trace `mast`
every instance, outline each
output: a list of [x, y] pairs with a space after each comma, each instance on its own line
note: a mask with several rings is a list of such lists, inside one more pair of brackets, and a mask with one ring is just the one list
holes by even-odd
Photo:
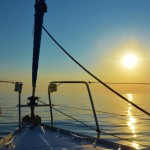
[[45, 0], [35, 0], [35, 6], [34, 4], [35, 12], [34, 18], [35, 16], [34, 23], [34, 35], [33, 48], [33, 52], [32, 69], [32, 96], [27, 99], [30, 101], [29, 105], [31, 105], [31, 118], [34, 118], [35, 114], [34, 116], [34, 105], [36, 104], [35, 101], [38, 100], [38, 97], [35, 97], [36, 82], [37, 80], [38, 66], [40, 50], [41, 37], [42, 31], [43, 21], [44, 13], [47, 12], [47, 6], [45, 2]]

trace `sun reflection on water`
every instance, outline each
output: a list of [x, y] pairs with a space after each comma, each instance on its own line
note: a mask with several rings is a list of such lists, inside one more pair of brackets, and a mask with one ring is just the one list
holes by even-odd
[[[132, 108], [131, 104], [127, 104], [129, 105], [128, 110], [128, 120], [127, 124], [129, 127], [129, 128], [131, 131], [133, 135], [134, 140], [137, 136], [136, 133], [136, 126], [135, 128], [136, 119], [133, 117], [132, 112]], [[128, 100], [131, 101], [133, 100], [133, 95], [131, 94], [127, 94]], [[132, 142], [132, 146], [136, 148], [137, 149], [139, 145], [135, 142]]]

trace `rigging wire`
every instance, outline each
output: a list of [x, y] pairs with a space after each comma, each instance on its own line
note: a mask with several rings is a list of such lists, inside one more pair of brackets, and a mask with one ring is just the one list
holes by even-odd
[[133, 106], [137, 108], [137, 109], [141, 111], [147, 115], [150, 116], [150, 113], [137, 105], [134, 103], [130, 101], [125, 97], [123, 96], [118, 92], [109, 86], [93, 74], [82, 65], [74, 58], [60, 45], [48, 31], [43, 25], [42, 27], [43, 29], [48, 35], [55, 43], [62, 51], [80, 67], [91, 76], [100, 83], [112, 92], [124, 100], [129, 103]]
[[[83, 108], [74, 107], [62, 105], [54, 104], [52, 104], [52, 106], [57, 106], [62, 107], [75, 109], [86, 110], [93, 111], [91, 109]], [[103, 111], [96, 110], [94, 111], [99, 112], [112, 115], [117, 115], [122, 117], [126, 117], [127, 115], [120, 114], [107, 112]], [[45, 105], [50, 106], [49, 104], [47, 104], [44, 102], [38, 99], [38, 101]], [[144, 120], [150, 120], [148, 118], [144, 118]], [[138, 115], [133, 115], [136, 116]]]
[[[64, 105], [52, 104], [52, 106], [57, 106], [67, 108], [78, 109], [82, 110], [86, 110], [93, 111], [91, 109], [85, 108], [73, 107]], [[114, 113], [103, 111], [96, 110], [94, 111], [99, 112], [112, 115], [117, 115], [122, 117], [126, 117], [127, 115], [120, 114]], [[47, 104], [44, 102], [38, 99], [38, 101], [45, 105], [49, 106], [49, 104]], [[150, 120], [148, 118], [144, 118], [146, 120]], [[135, 115], [133, 116], [137, 116], [139, 115]]]
[[[93, 111], [91, 109], [85, 108], [81, 108], [68, 106], [55, 104], [52, 104], [52, 106], [57, 106], [66, 108], [77, 109], [82, 110], [86, 110]], [[119, 116], [123, 117], [127, 117], [129, 115], [126, 115], [114, 113], [103, 111], [95, 110], [96, 112], [100, 112], [106, 114]], [[139, 117], [139, 115], [133, 115], [131, 116]], [[144, 118], [144, 120], [149, 120], [149, 118]], [[46, 102], [45, 105], [47, 105]], [[140, 119], [142, 119], [141, 116]], [[44, 103], [43, 102], [43, 104], [44, 104]]]
[[[103, 82], [106, 84], [134, 84], [132, 85], [136, 84], [145, 85], [150, 85], [150, 83], [140, 82], [126, 82], [128, 83], [120, 82]], [[88, 81], [89, 84], [96, 83], [100, 83], [98, 82]]]
[[[56, 105], [52, 104], [52, 108], [56, 111], [74, 120], [78, 122], [87, 127], [91, 128], [93, 130], [98, 131], [96, 129], [91, 126], [90, 126], [85, 123], [84, 123], [81, 121], [71, 116], [66, 114], [66, 113], [63, 112], [58, 109], [54, 108], [54, 106], [59, 106], [66, 107], [61, 105]], [[123, 138], [110, 133], [108, 133], [104, 131], [100, 130], [100, 132], [106, 135], [109, 135], [113, 137], [117, 138], [121, 140], [127, 141], [132, 143], [134, 141], [127, 139]], [[149, 148], [150, 148], [149, 146], [139, 143], [135, 142], [139, 145], [142, 146]], [[85, 109], [74, 107], [69, 107], [67, 108], [72, 108], [86, 110], [91, 110], [89, 109]], [[49, 105], [44, 102], [40, 100], [37, 100], [46, 105]], [[115, 114], [113, 115], [117, 115], [119, 114]]]
[[5, 83], [9, 83], [16, 84], [17, 82], [18, 81], [13, 81], [9, 80], [9, 81], [4, 80], [0, 80], [0, 82]]
[[[53, 106], [57, 106], [66, 108], [70, 108], [83, 110], [87, 110], [92, 111], [91, 109], [83, 108], [74, 107], [62, 105], [54, 104], [51, 105]], [[124, 117], [125, 117], [128, 115], [124, 115], [113, 113], [102, 111], [94, 110], [97, 112], [105, 113], [108, 114], [112, 115], [116, 115]], [[38, 99], [38, 101], [46, 105], [49, 105], [44, 102]]]
[[[92, 111], [91, 109], [83, 108], [73, 107], [62, 105], [60, 105], [56, 104], [58, 105], [52, 104], [53, 106], [57, 106], [61, 107], [70, 108], [83, 110], [87, 110]], [[112, 115], [116, 115], [124, 117], [128, 116], [126, 115], [124, 115], [113, 113], [102, 111], [96, 110], [94, 111], [99, 112]]]
[[[53, 109], [62, 114], [80, 123], [86, 126], [87, 127], [91, 128], [93, 130], [98, 131], [96, 129], [91, 126], [88, 125], [77, 119], [76, 119], [73, 117], [69, 115], [68, 115], [65, 113], [57, 109], [52, 106]], [[123, 138], [113, 134], [105, 132], [105, 131], [100, 130], [100, 133], [104, 133], [103, 134], [111, 136], [117, 138], [121, 140], [127, 141], [133, 143], [133, 141], [132, 140]], [[136, 144], [141, 145], [139, 146], [143, 146], [149, 148], [150, 148], [150, 146], [149, 146], [139, 143], [136, 142]]]
[[[91, 128], [92, 129], [96, 131], [96, 129], [82, 122], [77, 119], [74, 119], [76, 118], [69, 116], [71, 115], [68, 115], [65, 113], [53, 107], [56, 105], [52, 104], [52, 108], [60, 113], [65, 115], [66, 116], [67, 116], [72, 119], [78, 122], [79, 122], [84, 125]], [[40, 100], [37, 100], [46, 105], [49, 105], [44, 102]]]
[[57, 109], [52, 106], [53, 109], [62, 114], [78, 122], [87, 127], [91, 128], [93, 130], [97, 131], [97, 129], [93, 128], [93, 127], [88, 125], [77, 119], [71, 116], [66, 114], [66, 113], [63, 112], [58, 109]]

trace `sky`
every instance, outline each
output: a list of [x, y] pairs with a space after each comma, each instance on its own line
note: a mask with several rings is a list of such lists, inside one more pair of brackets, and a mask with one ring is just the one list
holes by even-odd
[[[150, 82], [149, 75], [150, 77], [150, 68], [149, 70], [150, 62], [150, 33], [149, 35], [150, 27], [150, 0], [46, 0], [48, 7], [48, 11], [45, 15], [43, 25], [68, 52], [84, 66], [104, 82]], [[0, 19], [1, 17], [0, 26], [0, 79], [20, 81], [24, 84], [23, 90], [26, 92], [31, 92], [32, 74], [32, 62], [33, 40], [34, 18], [34, 0], [0, 0]], [[37, 90], [42, 91], [47, 91], [48, 82], [55, 80], [74, 80], [95, 81], [66, 56], [51, 40], [43, 30], [42, 36], [37, 83]], [[130, 68], [122, 64], [122, 59], [128, 54], [133, 54], [138, 61], [134, 67]], [[133, 91], [148, 91], [150, 88], [146, 87], [140, 88], [136, 87]], [[125, 88], [116, 86], [116, 90], [120, 90], [122, 92], [126, 90]], [[132, 87], [128, 87], [128, 89], [132, 89]]]

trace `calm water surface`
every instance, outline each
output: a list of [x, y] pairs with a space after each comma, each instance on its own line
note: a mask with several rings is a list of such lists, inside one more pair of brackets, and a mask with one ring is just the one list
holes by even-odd
[[[93, 92], [93, 98], [98, 119], [100, 128], [103, 132], [113, 135], [113, 136], [103, 134], [102, 132], [101, 138], [103, 138], [124, 144], [132, 145], [138, 149], [143, 149], [145, 148], [139, 144], [150, 146], [150, 130], [149, 121], [150, 123], [149, 117], [145, 115], [126, 102], [125, 102], [116, 96], [110, 93], [97, 92]], [[56, 108], [73, 117], [79, 120], [92, 127], [96, 128], [95, 123], [91, 109], [90, 100], [89, 102], [88, 94], [85, 93], [85, 89], [84, 91], [79, 93], [78, 90], [73, 89], [74, 92], [62, 92], [61, 87], [59, 92], [52, 94], [52, 101]], [[0, 137], [4, 137], [4, 136], [18, 128], [18, 108], [16, 107], [18, 103], [17, 93], [13, 93], [8, 94], [0, 93], [0, 105], [3, 113], [0, 119]], [[80, 123], [71, 119], [61, 114], [55, 110], [53, 110], [54, 120], [54, 124], [58, 127], [93, 136], [95, 137], [96, 135], [95, 131], [88, 127], [86, 127]], [[129, 93], [131, 94], [124, 94], [124, 96], [130, 100], [143, 108], [148, 111], [150, 110], [150, 104], [149, 97], [150, 99], [150, 94], [135, 94]], [[36, 108], [36, 114], [42, 117], [42, 121], [47, 124], [50, 124], [50, 117], [49, 108]], [[31, 113], [29, 108], [22, 108], [22, 116], [26, 115]], [[26, 105], [27, 99], [30, 95], [26, 95], [22, 94], [22, 103]], [[41, 96], [41, 101], [48, 103], [48, 99], [46, 94], [38, 96]], [[114, 136], [121, 137], [122, 139], [115, 138]], [[134, 142], [129, 142], [123, 139], [130, 140]]]

